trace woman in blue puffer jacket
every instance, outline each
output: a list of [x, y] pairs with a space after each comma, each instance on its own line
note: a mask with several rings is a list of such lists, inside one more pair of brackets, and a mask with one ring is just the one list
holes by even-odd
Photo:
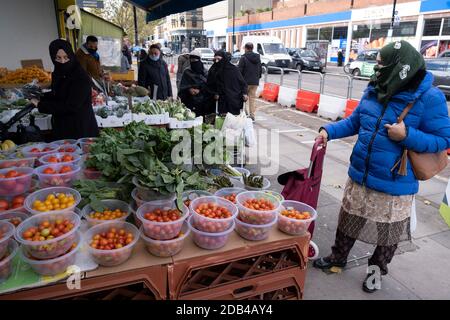
[[[379, 287], [372, 285], [377, 265], [381, 275], [386, 275], [388, 271], [387, 265], [391, 262], [399, 242], [411, 239], [410, 219], [413, 197], [418, 191], [418, 182], [409, 163], [406, 175], [400, 175], [397, 170], [391, 170], [398, 162], [405, 148], [421, 153], [435, 153], [450, 148], [450, 124], [445, 96], [440, 90], [432, 86], [434, 76], [426, 70], [424, 58], [407, 41], [398, 41], [387, 45], [381, 49], [377, 59], [378, 65], [374, 67], [375, 72], [357, 108], [349, 118], [338, 122], [329, 124], [319, 130], [321, 136], [325, 141], [359, 134], [350, 159], [349, 179], [345, 188], [335, 241], [331, 255], [314, 261], [314, 267], [324, 269], [335, 267], [345, 267], [349, 252], [357, 239], [377, 246], [369, 262], [373, 273], [369, 273], [363, 283], [363, 290], [370, 293], [376, 291]], [[399, 116], [409, 103], [413, 103], [413, 107], [402, 123], [396, 124]]]

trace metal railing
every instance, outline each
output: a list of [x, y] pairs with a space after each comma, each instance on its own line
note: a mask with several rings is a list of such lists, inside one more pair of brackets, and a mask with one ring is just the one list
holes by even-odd
[[324, 74], [320, 72], [314, 71], [302, 70], [299, 74], [298, 84], [298, 88], [299, 90], [302, 89], [302, 78], [303, 74], [313, 74], [318, 75], [320, 76], [319, 91], [316, 93], [322, 93], [322, 89], [324, 80]]
[[355, 79], [358, 80], [370, 80], [370, 77], [358, 76], [351, 76], [351, 82], [349, 88], [348, 99], [352, 99], [353, 89], [353, 84]]
[[263, 66], [263, 70], [265, 75], [264, 78], [264, 82], [268, 83], [267, 82], [269, 69], [272, 70], [276, 70], [280, 71], [280, 86], [284, 85], [283, 84], [284, 78], [284, 69], [280, 67], [266, 66], [268, 67]]
[[[346, 78], [347, 80], [347, 90], [345, 98], [349, 99], [348, 98], [350, 93], [350, 86], [352, 85], [352, 81], [351, 76], [334, 73], [326, 73], [323, 75], [323, 79], [320, 93], [323, 94], [325, 89], [325, 80], [327, 76], [331, 76], [335, 77]], [[337, 95], [331, 95], [333, 96], [337, 96]], [[342, 96], [338, 96], [339, 97], [344, 97]]]

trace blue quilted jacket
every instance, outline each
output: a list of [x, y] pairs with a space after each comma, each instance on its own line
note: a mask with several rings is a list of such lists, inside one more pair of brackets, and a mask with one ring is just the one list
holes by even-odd
[[[374, 86], [368, 86], [357, 108], [349, 118], [335, 123], [329, 124], [323, 127], [328, 133], [330, 140], [351, 136], [358, 134], [358, 139], [354, 147], [350, 160], [349, 175], [353, 181], [372, 189], [392, 195], [406, 195], [418, 193], [418, 182], [409, 163], [407, 176], [401, 176], [390, 170], [400, 158], [404, 147], [422, 153], [433, 153], [450, 148], [450, 124], [445, 96], [440, 90], [432, 86], [434, 76], [428, 72], [415, 92], [401, 92], [392, 97], [385, 109], [377, 100]], [[400, 142], [396, 142], [389, 139], [385, 124], [394, 124], [408, 103], [415, 101], [414, 105], [404, 120], [408, 133], [406, 138]]]

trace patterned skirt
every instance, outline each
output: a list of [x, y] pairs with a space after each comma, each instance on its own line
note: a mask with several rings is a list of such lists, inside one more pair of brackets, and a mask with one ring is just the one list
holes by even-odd
[[398, 243], [402, 241], [411, 240], [410, 223], [413, 195], [395, 196], [373, 190], [358, 184], [349, 179], [346, 185], [341, 209], [339, 217], [338, 229], [349, 237], [368, 243], [380, 246], [390, 246]]

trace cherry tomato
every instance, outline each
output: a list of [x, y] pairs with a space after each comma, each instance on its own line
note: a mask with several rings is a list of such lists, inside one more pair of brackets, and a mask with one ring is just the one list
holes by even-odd
[[6, 178], [14, 178], [19, 176], [19, 172], [18, 172], [15, 170], [10, 170], [8, 173], [7, 171]]
[[70, 155], [65, 155], [61, 158], [61, 162], [69, 162], [74, 160], [74, 157]]
[[52, 156], [48, 158], [47, 162], [54, 163], [58, 163], [59, 161], [59, 160], [56, 156]]
[[60, 169], [59, 173], [62, 174], [66, 173], [71, 172], [73, 171], [71, 167], [69, 166], [64, 166]]
[[56, 174], [56, 171], [52, 168], [47, 168], [43, 170], [43, 173], [46, 174]]
[[4, 211], [9, 209], [9, 203], [5, 200], [0, 200], [0, 211]]

